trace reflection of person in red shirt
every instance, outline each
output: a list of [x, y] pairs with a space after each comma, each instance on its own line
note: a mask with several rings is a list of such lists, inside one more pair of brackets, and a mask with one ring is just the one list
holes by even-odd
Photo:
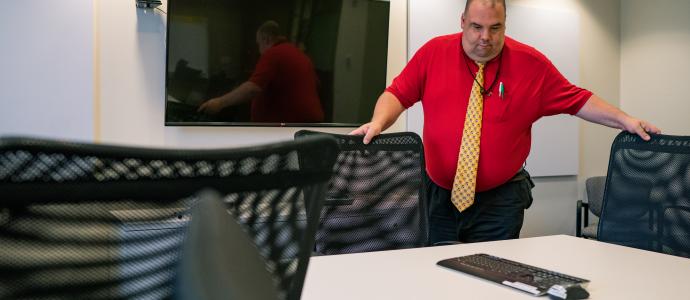
[[304, 53], [280, 35], [279, 25], [273, 21], [267, 21], [257, 29], [257, 42], [261, 56], [251, 77], [245, 82], [225, 95], [206, 101], [199, 107], [198, 111], [214, 115], [226, 107], [243, 103], [252, 100], [251, 107], [251, 121], [258, 122], [297, 123], [324, 122], [324, 114], [317, 93], [317, 78], [312, 62]]

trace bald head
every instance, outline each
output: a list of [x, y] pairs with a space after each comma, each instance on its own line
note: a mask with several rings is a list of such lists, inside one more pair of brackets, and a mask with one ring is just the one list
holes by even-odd
[[272, 21], [267, 21], [262, 24], [258, 29], [257, 31], [259, 35], [270, 37], [276, 37], [280, 35], [280, 27], [278, 23], [274, 21], [270, 20]]
[[256, 35], [256, 40], [259, 48], [259, 52], [263, 53], [277, 42], [281, 34], [281, 29], [278, 23], [274, 21], [265, 21], [258, 29]]
[[463, 11], [467, 12], [469, 7], [472, 2], [482, 2], [482, 4], [487, 5], [490, 7], [501, 6], [503, 7], [504, 13], [505, 15], [506, 11], [506, 7], [505, 0], [468, 0], [466, 1], [465, 10]]

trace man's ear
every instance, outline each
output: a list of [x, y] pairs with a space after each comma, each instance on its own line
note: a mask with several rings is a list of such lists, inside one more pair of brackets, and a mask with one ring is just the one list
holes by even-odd
[[465, 30], [464, 29], [465, 19], [465, 14], [464, 11], [461, 15], [461, 17], [460, 21], [461, 21], [460, 25], [461, 29]]

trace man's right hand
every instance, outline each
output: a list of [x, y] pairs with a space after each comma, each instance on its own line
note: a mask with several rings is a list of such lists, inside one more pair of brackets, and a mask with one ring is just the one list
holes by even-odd
[[372, 121], [361, 126], [350, 133], [352, 135], [364, 135], [363, 142], [366, 144], [370, 143], [373, 137], [377, 136], [384, 130], [388, 128], [396, 121], [399, 116], [405, 109], [395, 95], [387, 91], [381, 95], [377, 101], [372, 118]]
[[201, 104], [196, 112], [205, 113], [210, 115], [214, 115], [220, 112], [225, 106], [221, 98], [213, 98]]
[[369, 144], [373, 137], [374, 137], [380, 134], [382, 130], [380, 126], [377, 126], [369, 122], [350, 132], [351, 135], [364, 135], [364, 139], [363, 140], [364, 144]]

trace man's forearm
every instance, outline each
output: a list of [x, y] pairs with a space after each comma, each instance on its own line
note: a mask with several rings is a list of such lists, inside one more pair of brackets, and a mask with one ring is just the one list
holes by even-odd
[[395, 95], [389, 92], [384, 92], [377, 101], [374, 111], [371, 123], [380, 126], [382, 131], [385, 130], [391, 126], [405, 109]]
[[595, 95], [593, 95], [585, 104], [576, 115], [581, 118], [588, 121], [634, 133], [646, 140], [650, 139], [649, 133], [654, 133], [658, 134], [662, 131], [657, 127], [650, 123], [630, 116], [621, 110], [607, 103], [602, 99]]
[[623, 122], [624, 118], [629, 117], [626, 113], [606, 102], [596, 95], [592, 95], [590, 99], [585, 104], [576, 115], [577, 116], [585, 120], [618, 129], [626, 129]]
[[242, 84], [236, 88], [222, 96], [220, 98], [223, 104], [223, 107], [227, 107], [236, 105], [244, 103], [249, 101], [261, 92], [261, 88], [251, 81], [247, 81]]

